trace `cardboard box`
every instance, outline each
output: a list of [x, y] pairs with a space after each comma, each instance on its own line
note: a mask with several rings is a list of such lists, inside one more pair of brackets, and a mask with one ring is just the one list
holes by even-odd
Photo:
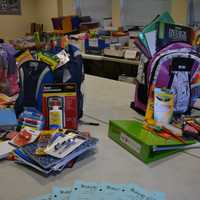
[[[158, 160], [175, 153], [181, 150], [170, 150], [157, 152], [153, 152], [154, 147], [179, 145], [177, 146], [183, 145], [182, 143], [176, 140], [170, 139], [167, 140], [148, 131], [144, 129], [143, 128], [143, 124], [139, 122], [131, 120], [130, 121], [126, 120], [114, 120], [109, 122], [109, 131], [108, 136], [117, 143], [125, 149], [134, 155], [145, 163], [149, 163]], [[191, 144], [195, 143], [194, 141], [190, 141], [186, 144]]]
[[85, 42], [85, 52], [91, 54], [99, 55], [103, 54], [103, 50], [108, 47], [109, 47], [111, 41], [108, 39], [92, 38], [88, 39], [86, 39]]
[[58, 17], [52, 18], [52, 22], [54, 30], [55, 33], [62, 34], [70, 32], [72, 32], [73, 28], [72, 30], [72, 16], [67, 16], [63, 17]]
[[110, 56], [119, 58], [123, 58], [124, 56], [125, 50], [123, 49], [107, 48], [105, 48], [104, 51], [104, 55], [106, 56]]

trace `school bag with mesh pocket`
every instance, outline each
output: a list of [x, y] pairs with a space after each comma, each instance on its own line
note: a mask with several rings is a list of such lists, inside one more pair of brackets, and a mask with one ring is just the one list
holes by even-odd
[[18, 97], [15, 104], [15, 111], [17, 116], [23, 112], [25, 107], [34, 107], [40, 111], [42, 111], [42, 98], [43, 86], [44, 84], [53, 83], [54, 81], [54, 76], [52, 71], [51, 70], [49, 65], [43, 62], [34, 60], [33, 60], [23, 63], [19, 68], [19, 85], [20, 89]]
[[[200, 58], [198, 54], [194, 48], [189, 44], [181, 42], [176, 42], [178, 43], [173, 43], [164, 48], [155, 54], [149, 62], [146, 70], [147, 84], [147, 97], [152, 96], [153, 88], [169, 88], [174, 95], [174, 113], [177, 114], [188, 113], [200, 96]], [[145, 113], [146, 107], [146, 103], [142, 109]]]

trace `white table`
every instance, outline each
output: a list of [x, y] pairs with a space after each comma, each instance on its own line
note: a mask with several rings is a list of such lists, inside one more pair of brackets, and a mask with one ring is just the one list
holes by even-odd
[[130, 84], [87, 75], [85, 83], [85, 113], [84, 120], [97, 122], [101, 123], [99, 127], [81, 125], [80, 130], [87, 130], [91, 131], [92, 135], [99, 138], [100, 140], [96, 154], [91, 154], [85, 159], [75, 164], [74, 168], [65, 170], [59, 175], [46, 178], [27, 168], [17, 165], [12, 162], [5, 161], [1, 162], [0, 169], [0, 178], [1, 182], [0, 191], [0, 200], [26, 200], [36, 196], [50, 192], [53, 186], [57, 185], [62, 186], [71, 186], [75, 180], [79, 179], [87, 181], [106, 181], [116, 183], [126, 183], [132, 181], [148, 189], [159, 190], [166, 193], [168, 200], [200, 200], [200, 158], [184, 153], [179, 153], [162, 160], [149, 165], [143, 163], [111, 140], [107, 137], [108, 129], [108, 121], [111, 119], [132, 119], [134, 116], [139, 117], [134, 111], [129, 108], [130, 102], [132, 99], [134, 87]]
[[131, 64], [134, 65], [134, 66], [139, 64], [139, 61], [137, 60], [126, 59], [120, 58], [111, 57], [98, 55], [95, 55], [83, 53], [81, 54], [83, 58], [83, 59], [94, 60], [101, 61], [105, 60], [103, 61], [109, 61], [121, 63], [127, 64]]

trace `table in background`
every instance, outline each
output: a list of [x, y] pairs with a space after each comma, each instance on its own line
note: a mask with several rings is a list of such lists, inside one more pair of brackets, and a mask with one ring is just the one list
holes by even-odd
[[95, 55], [86, 54], [82, 54], [83, 60], [84, 60], [85, 72], [86, 73], [88, 74], [97, 76], [111, 79], [116, 80], [118, 80], [120, 75], [126, 75], [130, 77], [135, 77], [137, 76], [137, 72], [139, 61], [133, 60], [123, 59], [111, 57]]

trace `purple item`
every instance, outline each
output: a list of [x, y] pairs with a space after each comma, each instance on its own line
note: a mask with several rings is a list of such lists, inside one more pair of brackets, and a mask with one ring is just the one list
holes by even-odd
[[[188, 111], [193, 104], [200, 96], [200, 58], [195, 49], [190, 45], [186, 43], [180, 42], [176, 42], [178, 43], [173, 43], [164, 48], [155, 54], [149, 62], [146, 73], [147, 79], [147, 96], [151, 96], [153, 94], [149, 94], [149, 90], [152, 86], [158, 88], [167, 88], [171, 90], [174, 95], [175, 101], [174, 109], [175, 113], [184, 113]], [[135, 107], [137, 107], [145, 113], [146, 108], [146, 104], [139, 101], [139, 91], [140, 87], [137, 86], [135, 94]], [[144, 92], [141, 93], [144, 94]]]
[[0, 69], [0, 88], [1, 92], [2, 92], [9, 96], [15, 95], [19, 90], [18, 84], [17, 82], [18, 78], [17, 73], [17, 68], [15, 58], [16, 51], [13, 46], [7, 43], [1, 43], [0, 46], [0, 62], [1, 60]]

